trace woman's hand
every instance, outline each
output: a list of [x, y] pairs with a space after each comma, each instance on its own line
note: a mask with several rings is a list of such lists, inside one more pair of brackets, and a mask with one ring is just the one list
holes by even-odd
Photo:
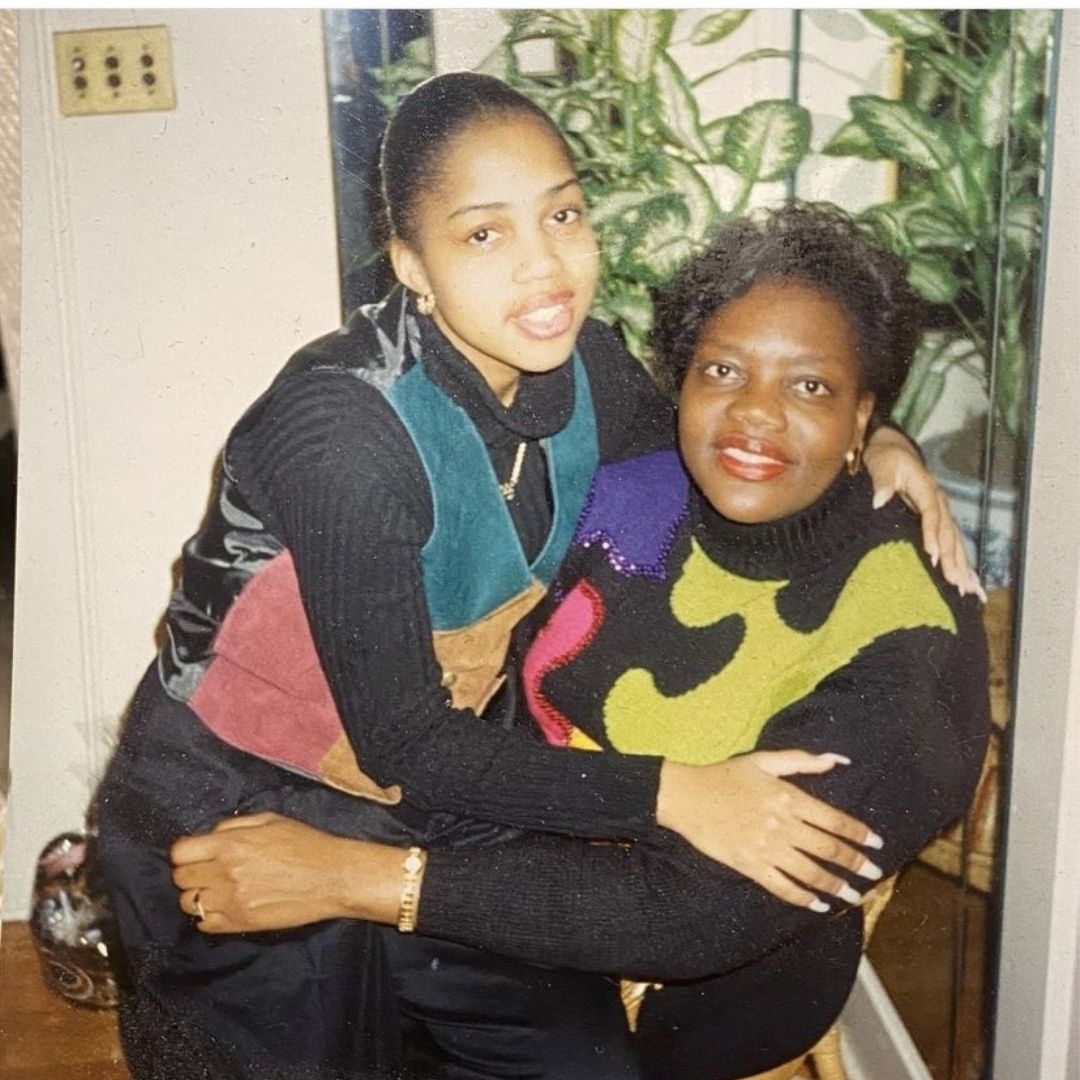
[[862, 897], [844, 881], [814, 860], [825, 860], [874, 881], [880, 878], [883, 871], [867, 859], [861, 847], [881, 848], [883, 840], [861, 823], [780, 778], [787, 775], [823, 773], [848, 760], [833, 754], [813, 754], [799, 750], [748, 753], [710, 766], [682, 765], [667, 761], [662, 765], [657, 806], [657, 823], [679, 833], [703, 853], [746, 876], [783, 901], [822, 912], [830, 909], [809, 888], [855, 903]]
[[401, 892], [403, 851], [394, 847], [341, 838], [271, 812], [224, 819], [209, 834], [179, 838], [172, 846], [173, 880], [180, 892], [180, 909], [197, 918], [199, 929], [207, 934], [288, 929], [335, 917], [352, 917], [395, 924]]
[[872, 435], [865, 449], [864, 460], [874, 487], [874, 508], [881, 508], [897, 494], [920, 516], [924, 547], [935, 567], [940, 560], [942, 575], [964, 595], [971, 592], [986, 602], [986, 594], [968, 560], [961, 532], [952, 517], [946, 496], [923, 463], [909, 440], [900, 431], [887, 427], [880, 427]]

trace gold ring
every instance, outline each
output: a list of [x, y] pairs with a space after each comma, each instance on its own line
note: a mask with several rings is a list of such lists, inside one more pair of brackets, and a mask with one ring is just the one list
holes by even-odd
[[192, 903], [196, 918], [201, 921], [206, 918], [206, 913], [202, 905], [200, 898], [200, 891], [196, 889]]

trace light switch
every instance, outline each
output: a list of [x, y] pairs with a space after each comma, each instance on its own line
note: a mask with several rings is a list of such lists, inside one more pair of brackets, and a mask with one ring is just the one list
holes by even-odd
[[174, 109], [175, 94], [168, 29], [163, 26], [151, 26], [59, 32], [54, 35], [55, 52], [61, 112], [68, 116], [123, 112]]

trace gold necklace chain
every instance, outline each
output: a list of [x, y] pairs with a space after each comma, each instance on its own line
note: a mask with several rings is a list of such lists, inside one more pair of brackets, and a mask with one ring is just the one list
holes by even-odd
[[507, 481], [500, 483], [499, 488], [501, 494], [507, 502], [513, 501], [516, 493], [516, 488], [520, 479], [527, 443], [523, 439], [518, 445], [510, 475]]

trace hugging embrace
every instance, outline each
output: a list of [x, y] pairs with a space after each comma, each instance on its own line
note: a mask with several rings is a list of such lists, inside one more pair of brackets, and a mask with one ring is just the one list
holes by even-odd
[[208, 519], [184, 548], [181, 583], [166, 614], [167, 642], [142, 681], [98, 797], [102, 857], [129, 973], [120, 1012], [125, 1051], [135, 1077], [696, 1080], [788, 1075], [841, 1011], [863, 947], [862, 897], [963, 812], [978, 774], [988, 730], [986, 663], [977, 590], [941, 495], [903, 434], [880, 424], [904, 380], [920, 318], [902, 263], [877, 249], [841, 214], [794, 206], [725, 226], [658, 300], [653, 370], [677, 411], [608, 328], [587, 318], [600, 261], [566, 142], [542, 110], [494, 78], [458, 72], [429, 80], [402, 101], [385, 135], [380, 165], [400, 289], [296, 355], [232, 430]]

